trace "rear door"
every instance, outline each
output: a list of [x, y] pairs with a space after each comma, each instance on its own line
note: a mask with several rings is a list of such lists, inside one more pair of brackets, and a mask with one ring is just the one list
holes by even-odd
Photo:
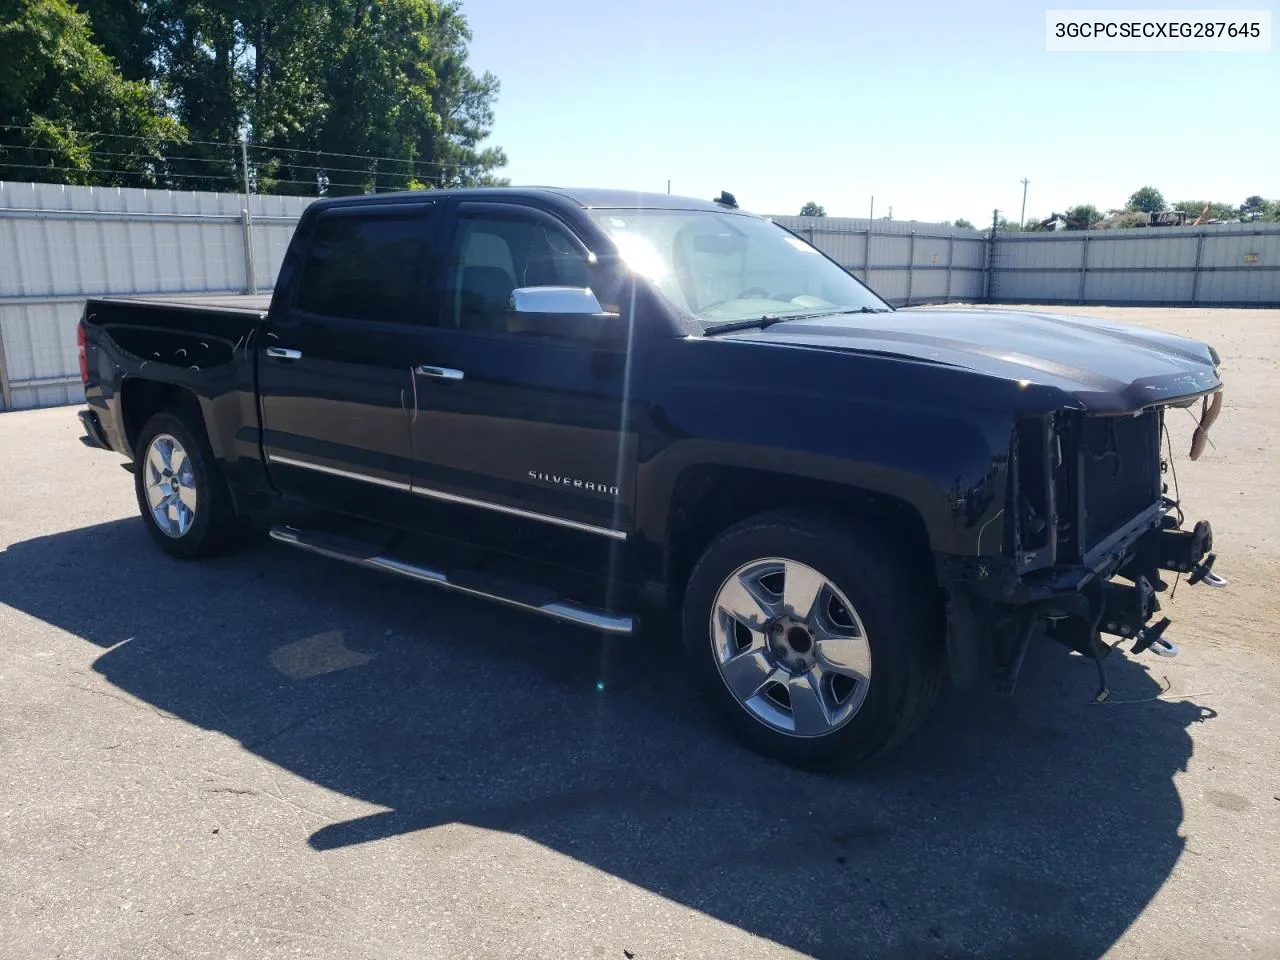
[[421, 353], [420, 342], [433, 300], [427, 296], [433, 272], [432, 240], [438, 205], [416, 202], [338, 207], [321, 212], [309, 225], [309, 235], [288, 300], [274, 304], [262, 341], [259, 379], [264, 448], [272, 481], [286, 497], [373, 519], [394, 520], [409, 496], [412, 468], [410, 425], [413, 386], [412, 359]]
[[414, 499], [418, 510], [432, 514], [431, 526], [478, 545], [598, 572], [615, 574], [616, 548], [631, 531], [636, 449], [635, 421], [626, 394], [628, 350], [598, 348], [573, 337], [508, 332], [507, 306], [514, 288], [534, 286], [610, 287], [587, 248], [568, 226], [547, 213], [515, 203], [459, 203], [449, 231], [448, 259], [441, 267], [439, 322], [424, 336], [415, 375], [416, 416], [412, 422]]

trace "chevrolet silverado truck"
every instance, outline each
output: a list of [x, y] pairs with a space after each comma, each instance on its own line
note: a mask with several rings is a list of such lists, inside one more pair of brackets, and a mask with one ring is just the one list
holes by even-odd
[[186, 560], [226, 547], [256, 514], [279, 543], [610, 634], [637, 634], [640, 611], [677, 610], [690, 667], [731, 728], [755, 748], [791, 764], [822, 768], [850, 765], [896, 746], [919, 723], [943, 684], [1011, 690], [1032, 638], [1050, 637], [1095, 661], [1105, 698], [1105, 656], [1126, 639], [1134, 652], [1177, 653], [1155, 616], [1172, 574], [1217, 586], [1209, 523], [1184, 524], [1165, 419], [1170, 407], [1192, 407], [1199, 420], [1189, 457], [1196, 459], [1222, 403], [1218, 356], [1209, 345], [1097, 319], [980, 310], [894, 309], [822, 252], [768, 219], [741, 211], [728, 193], [714, 202], [620, 191], [489, 188], [317, 200], [301, 217], [270, 297], [95, 298], [79, 324], [85, 441], [130, 459], [142, 521], [162, 551]]

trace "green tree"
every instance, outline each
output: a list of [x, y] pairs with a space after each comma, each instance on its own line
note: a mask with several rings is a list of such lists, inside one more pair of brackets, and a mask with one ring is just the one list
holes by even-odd
[[[336, 0], [332, 3], [311, 1], [311, 25], [298, 36], [318, 49], [290, 76], [286, 55], [265, 76], [289, 76], [286, 87], [264, 97], [262, 110], [251, 122], [256, 142], [265, 146], [387, 158], [366, 164], [352, 157], [326, 160], [324, 171], [311, 171], [333, 184], [332, 192], [424, 186], [504, 184], [494, 173], [507, 163], [505, 153], [498, 147], [481, 147], [491, 128], [499, 83], [491, 73], [476, 75], [467, 64], [470, 31], [457, 4], [440, 5], [426, 0]], [[276, 154], [284, 171], [300, 161], [321, 166], [298, 152]], [[301, 40], [296, 39], [276, 48], [291, 53]], [[323, 65], [313, 75], [308, 59]], [[293, 170], [292, 177], [306, 179], [306, 173]]]
[[[244, 1], [255, 18], [244, 23], [241, 33], [257, 38], [237, 79], [244, 92], [246, 122], [256, 147], [257, 173], [264, 185], [291, 192], [312, 192], [318, 179], [332, 194], [423, 186], [504, 184], [494, 173], [507, 163], [501, 148], [480, 146], [490, 132], [499, 83], [492, 74], [475, 75], [466, 61], [470, 31], [458, 6], [422, 0], [301, 0]], [[277, 4], [288, 17], [262, 22], [260, 8]]]
[[1085, 230], [1090, 229], [1104, 219], [1103, 215], [1093, 204], [1082, 204], [1068, 208], [1064, 214], [1066, 230]]
[[[151, 171], [149, 183], [166, 179], [189, 189], [238, 189], [243, 178], [238, 140], [249, 138], [250, 172], [260, 190], [312, 194], [319, 189], [337, 193], [419, 186], [495, 184], [507, 158], [500, 148], [486, 145], [500, 84], [491, 73], [476, 74], [467, 63], [470, 31], [458, 5], [427, 0], [93, 0], [90, 19], [78, 13], [68, 0], [0, 0], [0, 24], [7, 35], [30, 19], [30, 9], [55, 9], [75, 23], [77, 42], [101, 44], [121, 65], [111, 76], [171, 136], [186, 128], [189, 140], [170, 147], [159, 164], [154, 158], [134, 166]], [[66, 72], [48, 43], [33, 54], [48, 74]], [[0, 65], [7, 74], [32, 73], [35, 68], [10, 52]], [[5, 82], [0, 99], [22, 104], [27, 86]], [[87, 129], [87, 113], [77, 108], [65, 110], [78, 129]], [[128, 140], [102, 141], [113, 152], [129, 152]], [[64, 86], [73, 94], [85, 85], [71, 78]], [[95, 45], [99, 63], [112, 64]], [[103, 124], [92, 129], [124, 132]]]
[[85, 2], [78, 4], [89, 18], [95, 43], [116, 63], [123, 77], [129, 80], [153, 80], [155, 75], [155, 65], [152, 59], [154, 37], [150, 28], [152, 3], [142, 0], [96, 0]]
[[964, 218], [958, 218], [953, 222], [953, 226], [968, 229], [975, 229], [973, 223]]
[[827, 215], [824, 207], [813, 201], [809, 201], [804, 204], [799, 213], [800, 216], [818, 217], [824, 217]]
[[157, 80], [174, 115], [186, 127], [192, 142], [175, 151], [171, 168], [186, 189], [237, 190], [242, 182], [238, 152], [231, 144], [239, 140], [248, 120], [243, 105], [245, 90], [238, 69], [247, 53], [242, 26], [234, 19], [236, 0], [208, 4], [199, 0], [155, 0], [149, 6], [148, 20]]
[[[183, 127], [163, 115], [164, 105], [158, 93], [144, 82], [126, 80], [103, 50], [94, 43], [89, 20], [67, 0], [0, 0], [0, 125], [0, 161], [18, 177], [48, 182], [140, 186], [167, 185], [169, 172], [163, 149], [165, 139], [183, 136]], [[94, 157], [94, 149], [123, 155], [107, 158]]]
[[1245, 199], [1238, 209], [1238, 214], [1241, 219], [1251, 220], [1262, 219], [1276, 212], [1276, 204], [1259, 195], [1254, 195]]
[[1166, 204], [1162, 194], [1158, 189], [1150, 186], [1144, 186], [1130, 195], [1125, 208], [1131, 211], [1141, 211], [1149, 213], [1157, 213], [1166, 210]]
[[436, 78], [434, 105], [441, 122], [439, 135], [434, 145], [435, 161], [443, 165], [439, 178], [442, 183], [451, 181], [467, 185], [505, 185], [510, 181], [496, 176], [494, 172], [507, 164], [505, 152], [499, 147], [480, 148], [480, 143], [487, 138], [493, 124], [493, 108], [500, 91], [499, 80], [489, 71], [477, 76], [469, 66], [467, 45], [473, 37], [457, 2], [444, 5], [434, 29], [434, 51], [432, 63]]

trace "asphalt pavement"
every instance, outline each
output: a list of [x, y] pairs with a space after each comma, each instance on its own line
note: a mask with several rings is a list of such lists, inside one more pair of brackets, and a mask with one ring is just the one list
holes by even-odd
[[815, 776], [783, 768], [732, 743], [699, 699], [670, 625], [652, 620], [641, 638], [613, 640], [258, 541], [215, 561], [184, 563], [165, 557], [146, 537], [120, 457], [81, 446], [73, 408], [0, 414], [0, 957], [25, 958], [676, 958], [785, 956], [939, 958], [1280, 956], [1280, 702], [1276, 653], [1197, 641], [1213, 611], [1177, 623], [1178, 660], [1112, 658], [1112, 702], [1096, 705], [1093, 665], [1048, 644], [1034, 648], [1013, 698], [949, 694], [923, 730], [895, 757], [852, 775]]

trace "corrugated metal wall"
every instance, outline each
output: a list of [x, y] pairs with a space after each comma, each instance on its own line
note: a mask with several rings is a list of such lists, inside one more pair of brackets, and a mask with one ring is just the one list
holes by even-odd
[[1280, 305], [1280, 223], [1245, 223], [1187, 227], [1171, 227], [1043, 233], [998, 233], [993, 249], [990, 294], [994, 302], [1207, 305]]
[[847, 218], [778, 216], [771, 219], [800, 235], [865, 282], [886, 300], [897, 306], [956, 300], [974, 300], [983, 297], [987, 235], [980, 231], [928, 223]]
[[[0, 183], [0, 409], [74, 403], [81, 399], [74, 329], [86, 297], [109, 294], [244, 292], [251, 282], [245, 243], [250, 234], [257, 290], [270, 290], [296, 222], [309, 198], [251, 196], [252, 231], [245, 231], [242, 195]], [[1237, 305], [1280, 305], [1280, 224], [1239, 224], [1115, 231], [998, 234], [992, 243], [989, 232], [907, 221], [782, 216], [772, 219], [810, 241], [896, 306], [951, 301]]]
[[[0, 410], [78, 402], [82, 399], [74, 332], [86, 297], [109, 294], [145, 294], [179, 292], [243, 293], [249, 286], [243, 195], [0, 182]], [[297, 197], [255, 196], [250, 198], [254, 276], [258, 290], [270, 291], [298, 216], [311, 200]]]

